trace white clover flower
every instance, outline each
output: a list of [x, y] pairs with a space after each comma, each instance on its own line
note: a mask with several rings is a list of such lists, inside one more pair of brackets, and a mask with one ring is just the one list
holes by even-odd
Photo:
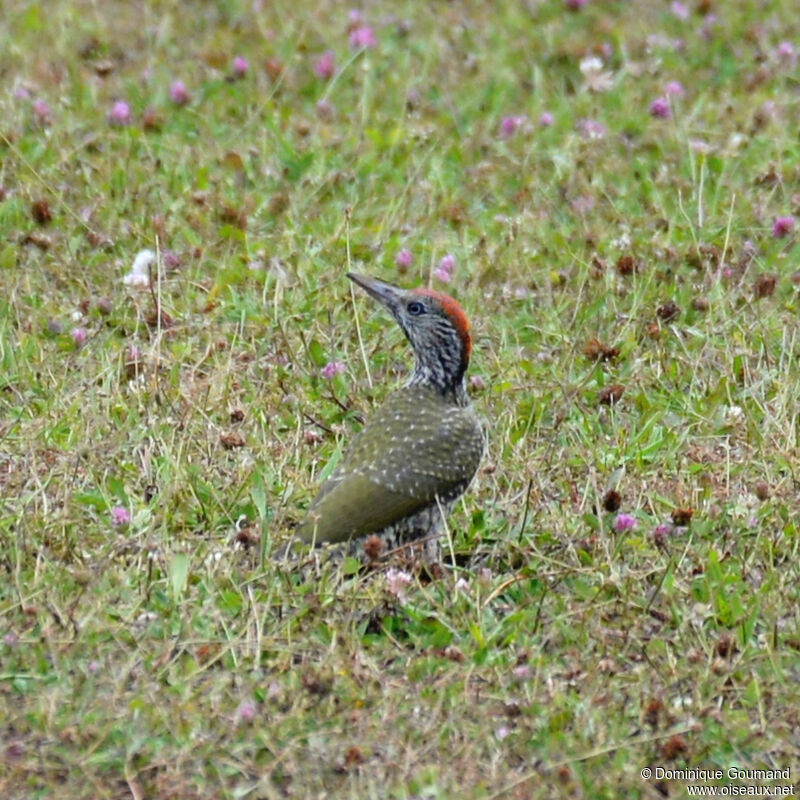
[[123, 284], [135, 288], [145, 288], [150, 286], [150, 280], [149, 267], [156, 263], [156, 255], [150, 249], [145, 249], [138, 252], [135, 258], [130, 272], [123, 277]]
[[412, 581], [412, 576], [407, 572], [394, 568], [390, 568], [386, 573], [385, 578], [387, 591], [402, 602], [405, 598], [405, 590]]
[[599, 72], [603, 67], [603, 63], [601, 59], [595, 56], [591, 56], [585, 58], [580, 61], [579, 68], [581, 72], [584, 76], [590, 73]]
[[591, 56], [581, 60], [579, 66], [580, 71], [584, 77], [587, 86], [591, 91], [598, 92], [608, 92], [613, 86], [613, 74], [609, 71], [603, 69], [604, 65], [601, 59], [595, 56]]

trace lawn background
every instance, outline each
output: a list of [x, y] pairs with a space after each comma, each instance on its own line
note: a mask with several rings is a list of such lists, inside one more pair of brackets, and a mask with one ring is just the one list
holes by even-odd
[[[800, 770], [800, 640], [798, 600], [798, 223], [800, 211], [800, 13], [795, 2], [561, 2], [367, 3], [357, 8], [333, 2], [7, 2], [0, 40], [0, 793], [5, 798], [411, 798], [682, 797], [692, 780], [642, 780], [642, 768], [747, 768]], [[451, 291], [472, 318], [474, 346], [470, 391], [489, 432], [490, 448], [476, 482], [450, 519], [447, 571], [432, 582], [417, 574], [398, 597], [381, 568], [354, 575], [351, 563], [314, 570], [276, 564], [270, 555], [301, 516], [329, 462], [409, 367], [401, 331], [347, 283], [347, 270]], [[157, 253], [152, 291], [122, 282], [143, 247]], [[456, 262], [448, 285], [433, 275], [447, 254]]]

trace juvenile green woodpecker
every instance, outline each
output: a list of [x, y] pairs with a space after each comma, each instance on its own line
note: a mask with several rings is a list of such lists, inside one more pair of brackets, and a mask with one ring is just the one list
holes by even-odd
[[438, 537], [443, 528], [444, 516], [469, 484], [476, 472], [485, 447], [484, 434], [464, 387], [471, 349], [469, 323], [463, 310], [451, 296], [426, 288], [405, 290], [379, 280], [351, 273], [348, 277], [389, 311], [411, 344], [416, 362], [406, 385], [389, 395], [349, 446], [341, 460], [311, 504], [296, 533], [303, 542], [317, 544], [346, 542], [353, 555], [365, 547], [374, 558], [376, 551], [384, 552], [422, 540], [427, 559], [439, 558]]

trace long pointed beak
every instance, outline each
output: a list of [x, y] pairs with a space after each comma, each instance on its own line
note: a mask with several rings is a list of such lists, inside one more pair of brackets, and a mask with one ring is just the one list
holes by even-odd
[[402, 290], [392, 285], [377, 279], [348, 272], [347, 277], [363, 289], [371, 296], [391, 311], [397, 308], [401, 300]]

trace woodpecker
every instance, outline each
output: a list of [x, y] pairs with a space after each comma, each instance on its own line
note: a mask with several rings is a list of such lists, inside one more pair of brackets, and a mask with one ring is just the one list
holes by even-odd
[[472, 348], [468, 320], [460, 305], [448, 295], [426, 288], [405, 290], [374, 278], [349, 273], [347, 277], [388, 310], [408, 339], [415, 356], [415, 365], [405, 386], [389, 395], [349, 446], [342, 459], [320, 489], [295, 533], [304, 542], [316, 545], [345, 543], [350, 554], [365, 552], [372, 557], [418, 541], [427, 560], [439, 560], [438, 537], [442, 531], [444, 517], [469, 484], [477, 471], [485, 446], [485, 436], [465, 389], [465, 376]]

